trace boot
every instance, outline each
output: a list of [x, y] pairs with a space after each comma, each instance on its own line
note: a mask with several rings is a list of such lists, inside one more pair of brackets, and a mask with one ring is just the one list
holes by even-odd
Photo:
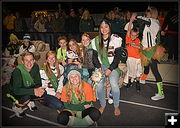
[[141, 85], [142, 84], [145, 84], [145, 80], [146, 80], [148, 74], [143, 74], [140, 80]]
[[140, 85], [139, 81], [136, 81], [136, 88], [137, 92], [140, 92]]
[[94, 122], [90, 117], [88, 114], [87, 116], [82, 119], [82, 118], [75, 117], [73, 116], [69, 116], [69, 121], [67, 125], [70, 126], [88, 126], [93, 124]]
[[151, 99], [156, 101], [162, 99], [164, 99], [165, 98], [163, 90], [163, 83], [161, 82], [157, 82], [158, 94], [155, 94], [155, 96], [151, 97]]
[[132, 85], [131, 78], [130, 80], [129, 78], [128, 83], [126, 86], [128, 88]]

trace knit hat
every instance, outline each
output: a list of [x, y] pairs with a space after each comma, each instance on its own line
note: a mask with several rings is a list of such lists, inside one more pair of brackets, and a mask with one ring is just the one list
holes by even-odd
[[17, 41], [19, 41], [17, 37], [17, 36], [12, 33], [10, 36], [10, 42], [15, 39]]
[[24, 35], [23, 40], [30, 41], [30, 35], [29, 34], [25, 34], [25, 37]]
[[75, 70], [71, 70], [68, 74], [67, 79], [68, 77], [68, 81], [70, 77], [72, 75], [79, 75], [81, 79], [81, 75], [79, 71]]

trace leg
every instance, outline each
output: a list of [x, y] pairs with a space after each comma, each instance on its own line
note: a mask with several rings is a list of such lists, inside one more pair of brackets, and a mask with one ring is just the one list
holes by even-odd
[[49, 95], [48, 94], [44, 96], [44, 100], [46, 104], [47, 102], [47, 104], [50, 108], [58, 110], [62, 108], [63, 107], [63, 103], [60, 101], [61, 100], [56, 97], [51, 95]]
[[101, 115], [100, 111], [94, 107], [91, 107], [82, 111], [82, 118], [86, 117], [88, 114], [92, 120], [95, 121], [99, 120], [99, 119]]
[[164, 99], [163, 87], [162, 80], [161, 76], [158, 70], [157, 63], [155, 60], [152, 60], [152, 63], [150, 65], [152, 72], [155, 77], [157, 84], [158, 92], [159, 93], [154, 96], [150, 98], [153, 100], [157, 100]]
[[117, 71], [115, 70], [114, 69], [108, 77], [109, 77], [109, 78], [112, 91], [113, 98], [114, 108], [115, 108], [114, 111], [115, 116], [119, 116], [120, 114], [119, 103], [120, 95], [120, 91], [118, 83], [119, 77], [119, 75]]
[[57, 122], [63, 125], [67, 125], [69, 121], [70, 117], [69, 119], [69, 116], [72, 116], [71, 112], [67, 111], [62, 111], [57, 117]]

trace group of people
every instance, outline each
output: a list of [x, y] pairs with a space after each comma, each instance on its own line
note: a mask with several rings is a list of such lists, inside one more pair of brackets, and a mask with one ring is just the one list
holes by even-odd
[[[17, 66], [13, 72], [9, 86], [11, 98], [13, 99], [13, 110], [21, 116], [23, 114], [22, 107], [27, 105], [31, 110], [35, 110], [36, 107], [33, 100], [39, 97], [43, 97], [46, 104], [53, 109], [60, 110], [60, 112], [57, 118], [58, 122], [63, 125], [74, 126], [87, 126], [91, 125], [99, 119], [103, 113], [106, 107], [106, 102], [104, 88], [105, 79], [108, 77], [111, 87], [113, 97], [114, 113], [115, 116], [119, 116], [121, 113], [119, 106], [120, 94], [120, 89], [118, 83], [122, 70], [119, 64], [123, 63], [123, 64], [127, 65], [127, 69], [128, 83], [126, 87], [131, 87], [131, 79], [135, 80], [137, 91], [140, 91], [140, 82], [145, 79], [145, 74], [147, 76], [150, 67], [156, 79], [158, 91], [156, 95], [150, 98], [153, 100], [159, 100], [164, 98], [162, 79], [157, 67], [157, 59], [155, 56], [159, 44], [157, 41], [157, 37], [160, 27], [157, 19], [158, 13], [156, 8], [152, 7], [146, 12], [146, 17], [139, 16], [135, 13], [133, 13], [127, 26], [126, 41], [126, 48], [122, 47], [123, 39], [117, 35], [111, 32], [111, 24], [105, 19], [101, 22], [98, 35], [91, 40], [89, 35], [85, 32], [81, 37], [81, 46], [74, 39], [70, 39], [69, 42], [65, 36], [58, 37], [58, 40], [60, 47], [57, 51], [48, 51], [46, 55], [46, 60], [41, 70], [35, 62], [33, 53], [27, 50], [21, 54], [22, 58], [22, 64], [17, 65]], [[93, 90], [92, 85], [93, 82], [91, 78], [95, 69], [99, 69], [103, 76], [96, 86], [96, 90]], [[133, 22], [136, 20], [143, 20], [145, 24], [142, 40], [138, 39], [139, 30], [133, 26]], [[93, 106], [93, 103], [98, 99], [100, 103], [100, 108], [98, 109]], [[163, 46], [158, 49], [163, 50]], [[144, 69], [144, 74], [143, 71], [143, 65]]]

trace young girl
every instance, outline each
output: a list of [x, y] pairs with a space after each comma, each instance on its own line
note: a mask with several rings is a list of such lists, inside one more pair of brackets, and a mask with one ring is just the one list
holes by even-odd
[[20, 55], [26, 51], [28, 52], [32, 52], [32, 53], [36, 51], [35, 46], [31, 43], [30, 39], [30, 35], [29, 34], [25, 34], [25, 36], [23, 38], [23, 46], [22, 44], [19, 50], [19, 53]]
[[87, 126], [91, 125], [100, 118], [101, 114], [99, 111], [99, 110], [92, 106], [92, 102], [96, 100], [94, 97], [92, 89], [90, 85], [81, 79], [81, 73], [76, 70], [71, 70], [68, 75], [68, 83], [64, 86], [62, 90], [62, 94], [61, 101], [64, 102], [65, 109], [58, 115], [57, 119], [60, 124], [71, 126]]
[[95, 69], [96, 68], [101, 68], [101, 65], [98, 59], [98, 55], [97, 51], [96, 51], [92, 49], [88, 49], [88, 45], [89, 46], [91, 42], [90, 37], [87, 33], [85, 33], [81, 36], [81, 40], [83, 47], [82, 45], [81, 55], [80, 60], [81, 58], [82, 66], [83, 68], [87, 68], [90, 76], [92, 75], [92, 73]]
[[154, 7], [149, 7], [147, 11], [146, 12], [146, 17], [138, 16], [137, 15], [137, 20], [143, 20], [145, 24], [145, 28], [144, 28], [142, 41], [143, 51], [144, 56], [148, 58], [149, 61], [150, 59], [150, 63], [146, 63], [142, 61], [143, 62], [145, 66], [144, 67], [144, 73], [141, 78], [141, 82], [142, 81], [146, 79], [149, 72], [149, 68], [151, 67], [152, 72], [155, 77], [157, 83], [158, 93], [159, 94], [154, 94], [156, 95], [150, 98], [153, 100], [157, 100], [164, 99], [163, 87], [162, 78], [158, 70], [157, 63], [158, 61], [153, 57], [156, 51], [157, 45], [157, 35], [160, 29], [160, 25], [158, 19], [158, 12], [156, 8]]
[[64, 36], [62, 36], [58, 38], [58, 42], [60, 46], [60, 47], [57, 52], [57, 59], [58, 59], [61, 64], [62, 62], [63, 67], [64, 66], [68, 63], [65, 62], [67, 58], [66, 59], [67, 49], [67, 38]]
[[[118, 51], [121, 46], [122, 42], [122, 40], [118, 35], [112, 34], [111, 35], [111, 31], [109, 23], [105, 20], [103, 20], [100, 25], [100, 27], [99, 36], [95, 37], [91, 42], [91, 45], [88, 47], [91, 48], [91, 47], [98, 52], [98, 58], [101, 64], [101, 67], [105, 74], [109, 79], [112, 90], [114, 106], [114, 114], [115, 116], [119, 116], [120, 115], [119, 102], [120, 96], [120, 92], [118, 83], [120, 70], [119, 71], [118, 66], [120, 59], [120, 52]], [[101, 107], [99, 109], [102, 114], [106, 106], [106, 103], [104, 91], [104, 86], [105, 78], [103, 78], [99, 84], [97, 86], [97, 92]]]
[[79, 70], [81, 68], [82, 68], [80, 57], [80, 50], [79, 46], [76, 41], [77, 40], [71, 39], [68, 44], [69, 50], [67, 52], [67, 63], [70, 64], [74, 64], [78, 65]]
[[63, 105], [64, 104], [60, 101], [62, 88], [63, 86], [63, 81], [64, 77], [62, 75], [64, 71], [63, 65], [62, 67], [58, 62], [56, 58], [56, 53], [53, 51], [48, 51], [46, 55], [46, 63], [45, 61], [43, 69], [40, 70], [40, 72], [42, 83], [42, 87], [44, 87], [47, 93], [44, 98], [46, 104], [50, 107], [54, 109], [59, 110]]

